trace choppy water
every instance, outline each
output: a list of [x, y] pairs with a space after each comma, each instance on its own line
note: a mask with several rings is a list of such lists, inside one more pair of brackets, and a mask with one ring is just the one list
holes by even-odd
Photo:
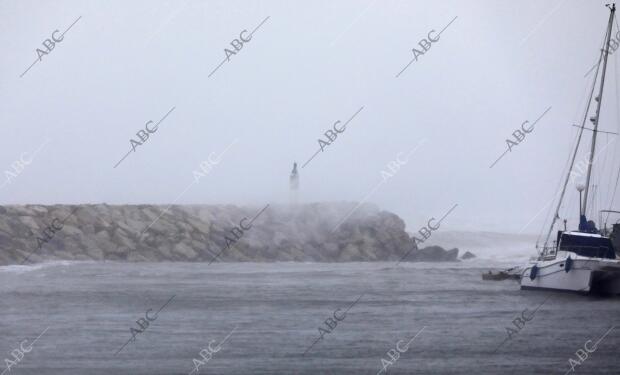
[[[484, 282], [479, 275], [489, 265], [469, 262], [460, 264], [402, 264], [397, 267], [392, 263], [305, 264], [223, 264], [153, 263], [143, 264], [101, 263], [57, 263], [44, 265], [0, 267], [0, 290], [2, 297], [0, 328], [0, 349], [3, 371], [11, 353], [26, 338], [30, 342], [44, 332], [28, 353], [5, 374], [188, 374], [194, 369], [193, 358], [203, 360], [198, 353], [213, 339], [217, 343], [234, 330], [218, 352], [198, 370], [200, 374], [376, 374], [381, 368], [381, 358], [402, 339], [407, 341], [419, 333], [410, 346], [388, 369], [387, 374], [563, 374], [569, 369], [569, 359], [591, 338], [594, 342], [613, 326], [620, 325], [620, 298], [606, 299], [567, 294], [521, 291], [515, 281]], [[619, 327], [610, 331], [597, 348], [576, 370], [576, 374], [601, 374], [620, 373], [620, 331]], [[117, 350], [131, 338], [130, 327], [151, 308], [156, 311], [173, 297], [153, 322], [117, 355]], [[532, 311], [551, 295], [547, 301], [524, 327], [494, 353], [498, 346], [507, 338], [506, 327], [526, 308]], [[319, 337], [318, 327], [339, 308], [345, 309], [359, 299], [339, 324], [304, 355], [309, 346]]]

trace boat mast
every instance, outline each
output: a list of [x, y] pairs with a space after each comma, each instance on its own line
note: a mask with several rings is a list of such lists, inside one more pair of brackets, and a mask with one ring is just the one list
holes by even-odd
[[[564, 183], [552, 221], [546, 236], [542, 251], [543, 256], [547, 253], [549, 240], [556, 222], [559, 217], [559, 212], [569, 180], [572, 169], [574, 165], [582, 135], [585, 128], [585, 124], [590, 106], [598, 75], [600, 64], [598, 64], [589, 98], [588, 103], [580, 129], [576, 145], [572, 156]], [[607, 56], [609, 51], [609, 43], [611, 35], [612, 22], [615, 11], [615, 4], [612, 4], [611, 11], [605, 42], [601, 55], [605, 60], [604, 65], [603, 76], [604, 78], [607, 60]], [[591, 166], [593, 161], [594, 149], [590, 155], [588, 171], [588, 183], [591, 175]], [[596, 125], [598, 125], [598, 114], [597, 116], [594, 135], [596, 135]], [[581, 203], [580, 210], [585, 207], [585, 203]], [[600, 96], [597, 112], [600, 110]], [[599, 95], [602, 95], [602, 86]]]
[[608, 24], [607, 35], [606, 35], [603, 53], [603, 64], [600, 87], [598, 97], [596, 98], [597, 104], [596, 114], [593, 123], [593, 131], [591, 147], [588, 164], [587, 174], [585, 186], [584, 197], [582, 204], [582, 210], [581, 208], [582, 215], [586, 215], [586, 210], [587, 206], [593, 160], [594, 159], [596, 142], [598, 125], [599, 121], [606, 72], [607, 63], [609, 54], [610, 42], [613, 26], [613, 22], [615, 11], [615, 3], [611, 5], [610, 17]]

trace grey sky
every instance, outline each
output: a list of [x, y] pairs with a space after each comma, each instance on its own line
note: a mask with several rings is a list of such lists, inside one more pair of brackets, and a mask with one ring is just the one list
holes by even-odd
[[[458, 208], [444, 221], [443, 228], [473, 230], [538, 232], [547, 211], [534, 218], [554, 194], [577, 129], [590, 79], [582, 77], [597, 59], [609, 13], [601, 1], [257, 1], [4, 1], [0, 2], [0, 41], [4, 47], [0, 64], [0, 118], [2, 133], [0, 170], [5, 171], [23, 154], [43, 146], [32, 163], [0, 191], [1, 204], [46, 203], [173, 203], [224, 203], [261, 205], [288, 201], [288, 175], [295, 160], [301, 165], [319, 149], [318, 140], [338, 120], [344, 122], [363, 106], [341, 135], [300, 172], [302, 201], [360, 201], [376, 188], [368, 200], [403, 217], [413, 232], [433, 216], [438, 218], [458, 202]], [[611, 55], [600, 129], [618, 132], [618, 57]], [[552, 106], [525, 140], [490, 169], [489, 165], [506, 150], [506, 140], [525, 120], [533, 121]], [[413, 57], [412, 48], [433, 29], [438, 31], [459, 16], [431, 48], [398, 77], [394, 77]], [[155, 122], [175, 108], [145, 144], [136, 148], [117, 168], [112, 168], [131, 148], [129, 141], [150, 120]], [[226, 57], [224, 51], [243, 29], [251, 30], [270, 17], [236, 55], [209, 77], [209, 73]], [[62, 32], [81, 15], [80, 19], [51, 52], [20, 78], [25, 69], [38, 57], [35, 51], [57, 29]], [[381, 186], [381, 172], [399, 153], [411, 151], [424, 140], [408, 162]], [[230, 145], [218, 164], [194, 185], [193, 173], [211, 153], [219, 155]], [[619, 149], [612, 143], [602, 155], [614, 181]], [[604, 195], [610, 179], [602, 178], [600, 195]], [[601, 145], [615, 137], [602, 135]]]

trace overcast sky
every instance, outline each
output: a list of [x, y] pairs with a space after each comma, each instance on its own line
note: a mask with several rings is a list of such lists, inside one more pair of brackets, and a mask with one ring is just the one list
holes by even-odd
[[[302, 201], [368, 201], [402, 216], [412, 232], [433, 216], [437, 218], [458, 204], [442, 225], [449, 229], [538, 233], [560, 179], [582, 115], [592, 76], [583, 76], [597, 60], [609, 14], [604, 1], [371, 1], [28, 1], [4, 0], [0, 2], [0, 120], [2, 134], [0, 152], [0, 200], [1, 204], [54, 203], [162, 204], [221, 203], [261, 205], [289, 201], [288, 180], [293, 161], [303, 164], [319, 150], [319, 138], [339, 120], [338, 128], [359, 111], [333, 143], [300, 170]], [[618, 132], [618, 57], [610, 56], [600, 129]], [[611, 178], [601, 181], [600, 196], [610, 196], [619, 162], [617, 148], [612, 144], [602, 153]], [[531, 132], [492, 168], [488, 168], [507, 148], [506, 139], [528, 119], [530, 125], [550, 107]], [[113, 168], [132, 148], [130, 142], [150, 119], [150, 128], [172, 109], [149, 139]], [[400, 75], [395, 77], [414, 57], [413, 48], [433, 30], [432, 37], [452, 21], [448, 29]], [[225, 48], [245, 30], [251, 32], [264, 21], [247, 43], [209, 76], [226, 57]], [[37, 150], [36, 157], [15, 176], [7, 177], [13, 162]], [[47, 52], [42, 43], [72, 26], [61, 41], [38, 61], [37, 48]], [[192, 185], [203, 161], [223, 153], [218, 164]], [[391, 174], [388, 164], [413, 150], [408, 162]], [[602, 135], [600, 144], [616, 140], [613, 135]], [[566, 210], [574, 219], [577, 205]], [[578, 199], [572, 187], [567, 196]]]

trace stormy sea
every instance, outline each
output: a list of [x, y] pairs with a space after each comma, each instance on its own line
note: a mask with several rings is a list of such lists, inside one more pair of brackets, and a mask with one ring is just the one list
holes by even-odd
[[28, 265], [0, 266], [2, 375], [9, 374], [426, 374], [618, 374], [620, 338], [618, 299], [557, 293], [521, 291], [516, 281], [483, 281], [480, 274], [486, 270], [511, 266], [515, 263], [479, 258], [456, 263], [358, 262], [330, 263], [228, 263], [71, 261], [57, 261]]

